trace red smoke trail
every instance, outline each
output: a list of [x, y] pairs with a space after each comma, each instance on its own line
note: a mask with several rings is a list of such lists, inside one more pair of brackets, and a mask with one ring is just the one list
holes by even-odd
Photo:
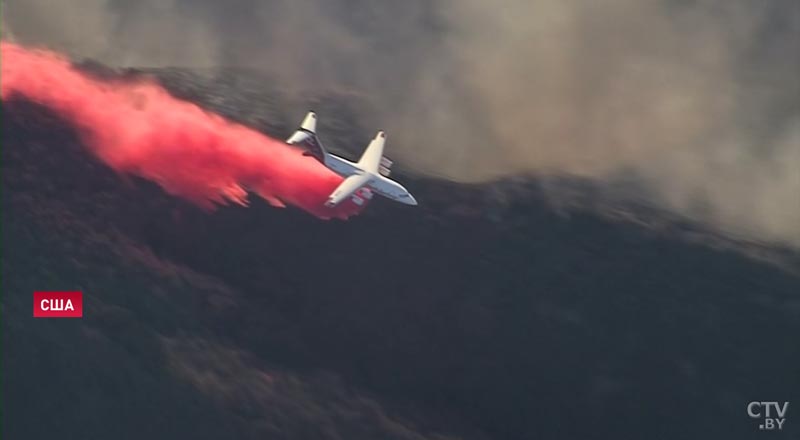
[[117, 81], [105, 82], [91, 78], [74, 69], [67, 59], [47, 51], [26, 49], [12, 43], [1, 42], [2, 68], [0, 83], [2, 99], [18, 94], [58, 112], [78, 127], [82, 137], [93, 154], [118, 172], [134, 174], [156, 182], [166, 191], [207, 208], [230, 201], [243, 205], [247, 205], [247, 187], [274, 206], [295, 205], [321, 218], [346, 218], [359, 212], [361, 208], [349, 200], [332, 209], [322, 203], [343, 179], [310, 157], [301, 156], [301, 151], [246, 127], [227, 121], [221, 117], [204, 111], [194, 104], [176, 99], [154, 82], [146, 81], [127, 82]]

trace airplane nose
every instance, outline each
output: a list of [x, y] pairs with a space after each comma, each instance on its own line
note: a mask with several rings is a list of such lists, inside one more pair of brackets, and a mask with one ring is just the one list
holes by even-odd
[[415, 198], [411, 195], [409, 193], [409, 196], [407, 202], [408, 205], [417, 206], [418, 204], [418, 203]]

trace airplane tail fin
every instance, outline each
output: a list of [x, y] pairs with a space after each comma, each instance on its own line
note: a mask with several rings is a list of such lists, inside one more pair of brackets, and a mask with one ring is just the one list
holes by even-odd
[[309, 111], [303, 120], [300, 127], [286, 140], [286, 144], [297, 145], [307, 148], [303, 155], [312, 156], [324, 163], [325, 150], [316, 134], [316, 130], [317, 116], [313, 111]]

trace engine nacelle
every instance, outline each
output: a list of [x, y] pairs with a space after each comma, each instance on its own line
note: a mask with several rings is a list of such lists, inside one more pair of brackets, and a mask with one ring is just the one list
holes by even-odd
[[356, 205], [361, 206], [368, 200], [372, 200], [373, 194], [371, 190], [367, 188], [359, 188], [351, 197], [351, 199]]
[[379, 167], [379, 172], [382, 176], [387, 177], [390, 175], [391, 171], [391, 166], [393, 165], [393, 161], [384, 156], [381, 159]]

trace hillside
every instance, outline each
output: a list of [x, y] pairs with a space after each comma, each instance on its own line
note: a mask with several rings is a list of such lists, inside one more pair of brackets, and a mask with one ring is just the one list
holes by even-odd
[[[3, 103], [2, 128], [3, 324], [4, 438], [94, 438], [479, 439], [622, 438], [751, 439], [758, 428], [744, 410], [750, 400], [791, 400], [800, 393], [800, 349], [794, 341], [800, 330], [800, 256], [790, 250], [732, 240], [651, 208], [615, 201], [593, 184], [574, 179], [522, 176], [492, 183], [467, 185], [418, 176], [399, 167], [399, 176], [421, 203], [414, 209], [377, 199], [363, 214], [349, 221], [321, 221], [293, 208], [275, 209], [256, 199], [249, 208], [225, 207], [209, 213], [165, 194], [152, 182], [116, 175], [85, 152], [73, 128], [37, 104], [16, 100]], [[275, 136], [284, 137], [296, 122], [282, 108], [300, 107], [240, 72], [211, 76], [176, 70], [151, 71], [176, 95]], [[349, 133], [358, 126], [357, 97], [330, 92], [307, 100], [332, 118], [321, 119], [329, 145], [357, 145]], [[33, 290], [83, 290], [87, 307], [83, 320], [33, 320], [29, 306]], [[799, 432], [790, 412], [784, 436]]]

